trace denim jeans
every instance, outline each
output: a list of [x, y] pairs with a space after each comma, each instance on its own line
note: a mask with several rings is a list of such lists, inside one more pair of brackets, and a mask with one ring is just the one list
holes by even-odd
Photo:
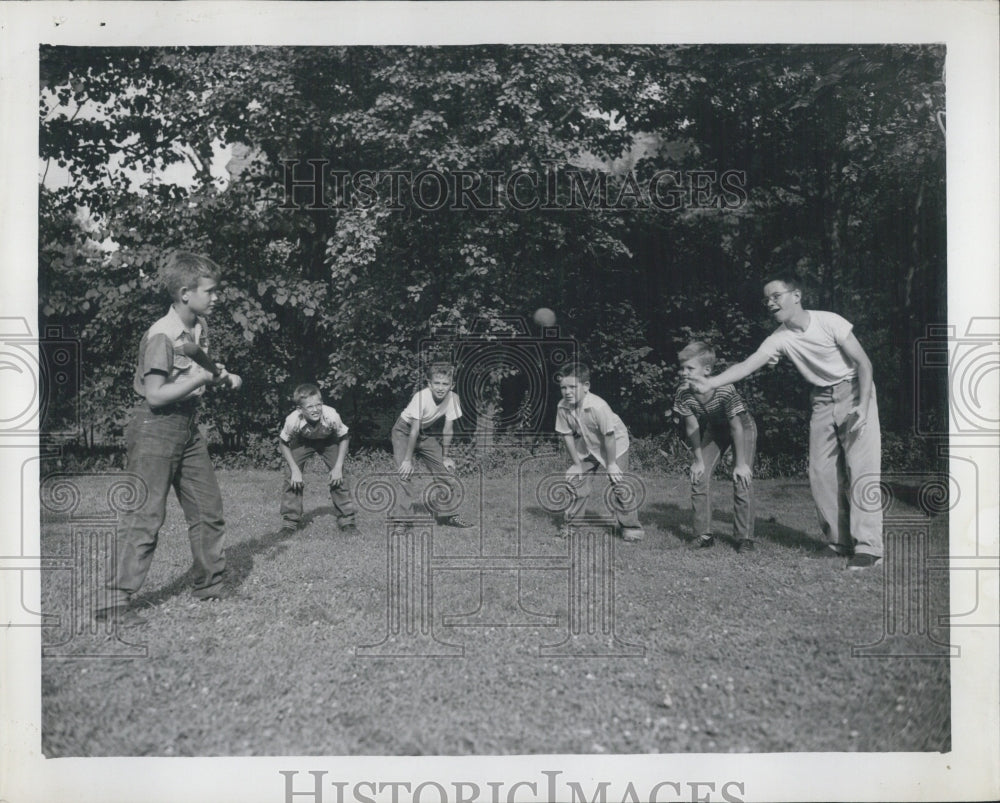
[[882, 506], [871, 503], [857, 482], [871, 488], [881, 479], [881, 437], [876, 394], [873, 386], [865, 427], [859, 432], [849, 432], [855, 418], [849, 414], [857, 403], [860, 395], [858, 382], [854, 378], [825, 388], [814, 388], [811, 393], [812, 413], [810, 424], [809, 463], [810, 484], [822, 531], [830, 543], [840, 545], [861, 554], [883, 555]]
[[[327, 468], [332, 470], [339, 447], [339, 440], [333, 437], [321, 440], [295, 440], [289, 445], [295, 465], [301, 470], [305, 462], [313, 456], [318, 455], [324, 462]], [[280, 511], [283, 525], [294, 527], [298, 525], [302, 517], [303, 507], [303, 496], [291, 488], [290, 476], [286, 476], [284, 484]], [[332, 502], [336, 511], [339, 525], [343, 527], [355, 521], [355, 508], [351, 497], [350, 488], [345, 477], [338, 487], [330, 486], [329, 490]]]
[[[573, 500], [564, 513], [564, 519], [567, 524], [574, 522], [583, 512], [593, 488], [593, 479], [598, 472], [605, 472], [605, 468], [593, 456], [589, 456], [583, 460], [583, 472], [572, 479], [570, 483], [573, 494]], [[618, 525], [624, 529], [642, 529], [635, 509], [622, 504], [619, 492], [613, 492], [611, 496], [612, 506]], [[623, 473], [628, 471], [628, 451], [617, 457], [616, 462]]]
[[[719, 460], [728, 448], [732, 447], [731, 432], [727, 429], [719, 433], [707, 428], [702, 433], [702, 454], [704, 465], [704, 472], [699, 480], [691, 483], [691, 502], [693, 513], [693, 533], [695, 537], [712, 534], [711, 480], [713, 472]], [[751, 488], [742, 486], [734, 480], [733, 485], [734, 510], [733, 517], [733, 535], [737, 539], [753, 539], [754, 525]], [[740, 417], [742, 423], [744, 440], [743, 449], [748, 464], [752, 469], [756, 450], [757, 432], [755, 422], [748, 414]]]
[[124, 517], [117, 536], [117, 557], [114, 575], [107, 581], [105, 598], [98, 609], [123, 605], [141, 588], [150, 567], [166, 512], [166, 499], [172, 487], [179, 501], [187, 521], [194, 566], [194, 596], [199, 597], [211, 596], [218, 591], [225, 568], [224, 543], [224, 524], [221, 495], [206, 443], [198, 425], [196, 402], [186, 402], [154, 410], [144, 403], [136, 411], [126, 433], [128, 470], [140, 476], [145, 484], [146, 497], [141, 506]]
[[[449, 499], [460, 498], [461, 491], [456, 480], [445, 467], [442, 441], [437, 435], [425, 435], [422, 431], [418, 436], [413, 455], [413, 459], [419, 459], [433, 477], [435, 482], [442, 482], [448, 487], [443, 496]], [[426, 505], [417, 497], [414, 488], [414, 474], [407, 479], [396, 478], [400, 493], [396, 506], [397, 514], [419, 513]], [[399, 417], [391, 432], [391, 439], [395, 463], [397, 468], [402, 464], [407, 448], [411, 425]], [[433, 494], [429, 494], [426, 507], [433, 508]], [[436, 518], [441, 518], [439, 511], [429, 510]]]

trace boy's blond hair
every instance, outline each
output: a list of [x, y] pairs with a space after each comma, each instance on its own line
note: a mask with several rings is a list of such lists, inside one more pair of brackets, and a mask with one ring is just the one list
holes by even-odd
[[316, 384], [310, 383], [304, 383], [297, 386], [293, 392], [292, 397], [294, 401], [297, 405], [301, 405], [303, 401], [313, 396], [318, 396], [322, 397], [322, 392]]
[[716, 360], [716, 354], [714, 348], [702, 341], [692, 341], [683, 349], [677, 355], [679, 363], [683, 363], [695, 358], [701, 365], [706, 366], [711, 370], [715, 366]]
[[434, 362], [429, 364], [425, 372], [426, 378], [429, 382], [436, 376], [441, 376], [445, 377], [450, 381], [454, 381], [455, 367], [453, 364], [445, 362]]
[[159, 269], [159, 277], [168, 292], [173, 299], [178, 300], [179, 294], [182, 288], [197, 289], [200, 278], [207, 278], [219, 282], [221, 275], [221, 270], [217, 264], [207, 257], [187, 251], [177, 250], [170, 253]]

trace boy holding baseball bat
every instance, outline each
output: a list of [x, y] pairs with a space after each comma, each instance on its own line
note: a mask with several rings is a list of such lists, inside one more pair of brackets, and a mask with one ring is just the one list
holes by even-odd
[[348, 428], [334, 408], [324, 404], [321, 392], [315, 384], [307, 383], [297, 386], [292, 395], [298, 408], [288, 415], [279, 434], [279, 450], [289, 469], [289, 475], [285, 481], [281, 504], [282, 534], [290, 534], [298, 528], [302, 515], [302, 494], [304, 485], [301, 468], [310, 457], [317, 455], [323, 460], [329, 470], [329, 490], [338, 519], [339, 528], [343, 531], [356, 530], [355, 511], [348, 484], [343, 475], [343, 467], [348, 449]]
[[691, 379], [711, 376], [716, 360], [715, 350], [701, 341], [693, 341], [678, 353], [682, 377], [686, 380], [676, 395], [673, 410], [682, 418], [685, 438], [694, 453], [690, 473], [694, 544], [698, 549], [714, 545], [710, 490], [711, 478], [716, 465], [728, 448], [732, 447], [734, 459], [733, 475], [734, 512], [733, 527], [737, 552], [743, 553], [755, 548], [752, 539], [754, 524], [751, 500], [752, 466], [756, 448], [757, 429], [742, 398], [731, 383], [701, 393], [691, 385]]
[[140, 507], [126, 515], [118, 532], [115, 568], [94, 616], [100, 621], [112, 620], [125, 627], [145, 623], [129, 606], [130, 599], [141, 587], [149, 569], [166, 512], [166, 497], [173, 486], [187, 521], [194, 564], [194, 596], [202, 601], [222, 598], [222, 579], [225, 567], [222, 499], [205, 440], [198, 424], [199, 401], [208, 386], [238, 389], [242, 379], [208, 360], [204, 352], [208, 342], [205, 319], [217, 304], [218, 266], [207, 257], [178, 250], [169, 255], [159, 274], [173, 301], [167, 313], [147, 330], [140, 342], [133, 386], [141, 400], [126, 431], [127, 469], [141, 478], [145, 497]]

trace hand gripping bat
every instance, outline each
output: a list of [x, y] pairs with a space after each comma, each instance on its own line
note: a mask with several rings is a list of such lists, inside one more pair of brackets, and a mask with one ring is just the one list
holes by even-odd
[[214, 378], [220, 377], [221, 372], [219, 368], [199, 345], [193, 342], [188, 341], [181, 344], [180, 349], [182, 354], [191, 359], [213, 375]]

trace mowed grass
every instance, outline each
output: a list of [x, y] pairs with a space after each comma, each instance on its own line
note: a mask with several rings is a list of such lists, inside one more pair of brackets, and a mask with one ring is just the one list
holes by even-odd
[[[384, 513], [360, 511], [357, 533], [339, 534], [322, 475], [315, 466], [306, 472], [305, 526], [293, 536], [279, 536], [280, 472], [219, 471], [227, 518], [228, 581], [238, 597], [220, 602], [198, 603], [190, 596], [190, 554], [183, 517], [173, 498], [140, 603], [150, 624], [118, 634], [123, 641], [145, 645], [146, 657], [83, 657], [119, 652], [125, 647], [103, 631], [68, 638], [73, 589], [65, 572], [43, 573], [43, 608], [62, 622], [45, 632], [43, 643], [79, 657], [43, 657], [43, 751], [46, 756], [336, 755], [854, 751], [937, 751], [950, 749], [949, 662], [944, 658], [852, 657], [852, 646], [879, 643], [885, 627], [886, 578], [881, 569], [845, 572], [843, 560], [823, 556], [806, 480], [755, 481], [757, 552], [739, 555], [723, 541], [710, 550], [690, 550], [687, 484], [682, 476], [642, 473], [647, 495], [640, 514], [647, 536], [641, 543], [614, 542], [614, 630], [619, 650], [637, 655], [588, 656], [540, 655], [540, 648], [566, 639], [570, 604], [567, 542], [553, 538], [555, 520], [534, 491], [545, 475], [565, 469], [561, 461], [543, 458], [501, 476], [466, 475], [461, 514], [482, 524], [471, 530], [435, 529], [431, 603], [433, 636], [457, 654], [410, 657], [358, 655], [357, 647], [383, 642], [387, 633], [387, 540]], [[909, 590], [925, 601], [930, 637], [949, 640], [937, 617], [947, 612], [947, 573], [930, 571], [927, 584]], [[73, 522], [64, 514], [49, 514], [42, 523], [43, 555], [69, 555]], [[85, 507], [100, 508], [114, 475], [75, 478]], [[717, 533], [726, 535], [731, 526], [730, 486], [721, 477], [716, 485]], [[947, 553], [947, 517], [928, 518], [930, 555]], [[473, 560], [483, 554], [513, 556], [518, 564]], [[601, 509], [601, 480], [589, 509]]]

